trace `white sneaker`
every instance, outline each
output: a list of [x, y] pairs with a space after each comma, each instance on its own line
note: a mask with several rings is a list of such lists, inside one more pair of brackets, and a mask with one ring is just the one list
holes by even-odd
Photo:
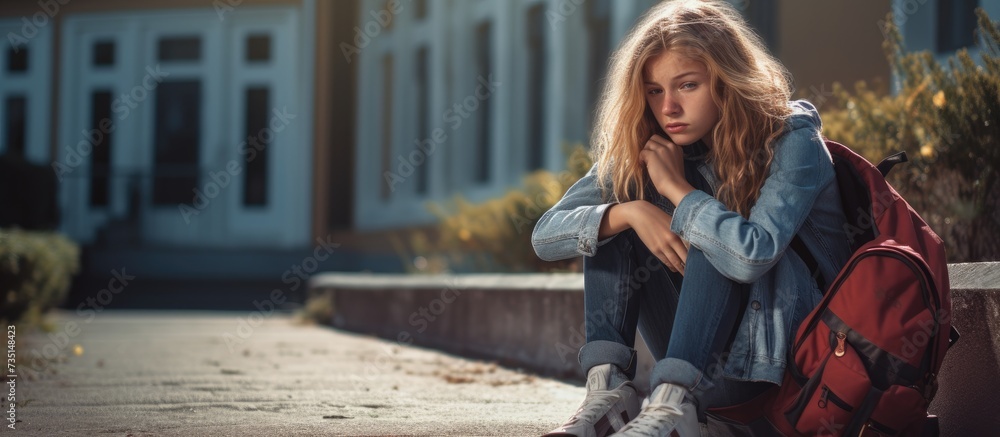
[[613, 436], [632, 437], [698, 437], [700, 433], [700, 426], [698, 422], [696, 408], [693, 402], [688, 399], [689, 391], [685, 388], [674, 384], [664, 383], [656, 387], [650, 397], [648, 403], [644, 405], [639, 415]]
[[[543, 437], [567, 436], [584, 437], [604, 437], [623, 428], [628, 421], [636, 416], [640, 409], [640, 402], [635, 387], [619, 369], [612, 364], [596, 365], [588, 371], [587, 395], [573, 416], [562, 426], [544, 435]], [[624, 380], [614, 388], [609, 388], [612, 382]]]

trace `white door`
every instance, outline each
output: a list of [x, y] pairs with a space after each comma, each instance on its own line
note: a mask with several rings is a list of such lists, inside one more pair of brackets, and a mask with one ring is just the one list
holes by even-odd
[[226, 81], [229, 97], [228, 106], [235, 109], [227, 112], [228, 139], [223, 156], [227, 161], [216, 166], [215, 174], [224, 173], [232, 178], [231, 193], [224, 199], [228, 213], [225, 225], [230, 234], [251, 243], [289, 245], [308, 239], [311, 196], [310, 186], [312, 146], [304, 141], [311, 124], [299, 108], [299, 52], [297, 16], [273, 10], [269, 13], [235, 14], [230, 25], [228, 60], [231, 69]]
[[96, 231], [113, 217], [124, 217], [132, 207], [126, 201], [131, 190], [138, 188], [139, 169], [135, 163], [139, 148], [135, 147], [135, 138], [139, 131], [137, 123], [146, 104], [137, 103], [134, 96], [149, 98], [132, 88], [137, 81], [133, 67], [137, 50], [134, 41], [134, 30], [120, 24], [120, 20], [82, 20], [68, 23], [62, 42], [63, 49], [60, 104], [60, 133], [56, 157], [53, 166], [60, 183], [63, 231], [75, 239], [86, 242], [94, 238]]
[[[227, 212], [219, 199], [232, 194], [226, 188], [210, 186], [205, 174], [219, 162], [219, 150], [226, 141], [224, 108], [225, 90], [224, 73], [226, 69], [223, 29], [215, 17], [199, 14], [179, 15], [146, 21], [141, 32], [142, 58], [135, 68], [144, 83], [141, 88], [149, 90], [140, 121], [142, 127], [138, 145], [141, 151], [140, 164], [144, 170], [142, 232], [143, 242], [161, 245], [192, 246], [216, 244], [221, 237]], [[197, 213], [186, 213], [185, 205]]]

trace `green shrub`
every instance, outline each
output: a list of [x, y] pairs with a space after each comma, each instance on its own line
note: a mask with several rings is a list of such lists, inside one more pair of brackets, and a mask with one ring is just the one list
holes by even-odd
[[1000, 48], [1000, 34], [995, 23], [980, 8], [978, 16], [982, 65], [978, 65], [966, 49], [960, 50], [943, 65], [927, 52], [906, 52], [897, 29], [889, 25], [885, 49], [899, 83], [899, 91], [894, 95], [885, 96], [860, 83], [850, 92], [836, 84], [833, 97], [841, 103], [840, 107], [823, 113], [824, 133], [830, 139], [847, 144], [875, 162], [893, 151], [906, 151], [911, 162], [896, 169], [890, 175], [890, 181], [945, 241], [950, 262], [1000, 260], [1000, 186]]
[[0, 230], [0, 291], [3, 295], [3, 300], [0, 306], [0, 326], [25, 319], [37, 321], [41, 314], [62, 302], [67, 296], [72, 276], [79, 271], [79, 250], [77, 246], [62, 235], [44, 232], [33, 232], [18, 230]]
[[450, 202], [428, 204], [430, 211], [439, 218], [439, 223], [432, 233], [419, 231], [410, 234], [408, 244], [396, 242], [396, 249], [405, 261], [421, 255], [426, 261], [426, 268], [414, 270], [409, 262], [402, 263], [410, 270], [435, 273], [450, 271], [508, 272], [554, 271], [579, 270], [578, 260], [568, 260], [557, 262], [546, 262], [539, 259], [532, 248], [530, 236], [537, 220], [557, 202], [568, 189], [590, 169], [592, 162], [587, 149], [581, 145], [566, 148], [568, 158], [567, 169], [558, 173], [541, 170], [526, 175], [520, 188], [510, 190], [503, 196], [480, 203], [473, 203], [458, 195]]
[[328, 325], [333, 323], [332, 320], [335, 313], [333, 291], [328, 289], [324, 289], [320, 291], [310, 289], [304, 305], [296, 314], [296, 318], [299, 322], [306, 323], [324, 324]]

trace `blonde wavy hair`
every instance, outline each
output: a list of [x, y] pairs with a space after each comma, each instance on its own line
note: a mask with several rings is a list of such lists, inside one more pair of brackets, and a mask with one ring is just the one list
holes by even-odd
[[[726, 3], [717, 1], [676, 0], [662, 2], [649, 10], [622, 42], [612, 56], [607, 79], [597, 110], [592, 137], [592, 154], [597, 164], [597, 174], [606, 199], [618, 202], [647, 199], [646, 187], [648, 176], [638, 159], [639, 152], [653, 134], [667, 137], [647, 105], [643, 90], [643, 72], [648, 61], [670, 51], [703, 63], [711, 76], [711, 95], [720, 111], [720, 119], [711, 132], [713, 145], [706, 158], [720, 181], [716, 198], [733, 211], [747, 217], [760, 192], [774, 154], [774, 140], [783, 133], [784, 123], [792, 111], [788, 104], [792, 91], [789, 73], [767, 50], [739, 13]], [[610, 181], [612, 194], [606, 191]]]

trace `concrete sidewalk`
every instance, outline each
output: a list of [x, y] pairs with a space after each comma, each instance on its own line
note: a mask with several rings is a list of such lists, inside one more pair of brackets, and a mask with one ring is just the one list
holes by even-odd
[[[584, 388], [442, 353], [317, 326], [297, 324], [288, 314], [266, 316], [262, 322], [253, 313], [118, 311], [99, 312], [92, 320], [66, 312], [56, 313], [54, 333], [18, 331], [16, 396], [18, 401], [16, 431], [3, 426], [1, 434], [136, 436], [204, 435], [261, 436], [310, 435], [541, 435], [569, 416], [585, 393]], [[39, 355], [58, 350], [63, 358], [32, 363], [33, 350]], [[33, 376], [29, 366], [42, 371]], [[78, 332], [68, 322], [77, 323]]]

